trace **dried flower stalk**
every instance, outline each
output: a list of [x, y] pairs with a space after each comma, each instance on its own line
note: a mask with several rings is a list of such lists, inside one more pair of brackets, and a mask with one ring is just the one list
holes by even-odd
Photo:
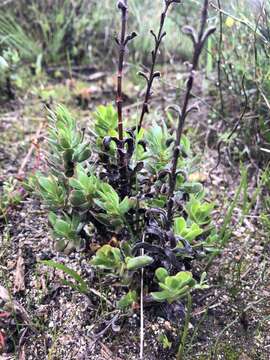
[[190, 65], [190, 71], [188, 79], [186, 85], [186, 90], [182, 109], [178, 108], [178, 123], [174, 148], [172, 163], [169, 180], [169, 189], [167, 210], [168, 222], [169, 227], [172, 221], [173, 213], [174, 199], [174, 195], [176, 183], [177, 173], [177, 165], [179, 157], [181, 152], [180, 149], [181, 139], [185, 123], [186, 118], [189, 113], [197, 108], [196, 106], [189, 106], [189, 103], [194, 82], [195, 71], [197, 70], [200, 56], [203, 48], [208, 37], [215, 31], [215, 27], [211, 27], [206, 29], [209, 1], [208, 0], [204, 0], [204, 2], [201, 14], [201, 20], [198, 34], [191, 26], [185, 26], [182, 31], [189, 36], [193, 42], [194, 50], [192, 61]]
[[139, 75], [145, 78], [147, 85], [139, 122], [138, 131], [141, 129], [143, 122], [145, 114], [149, 114], [149, 103], [151, 96], [151, 91], [154, 79], [160, 77], [160, 72], [156, 71], [155, 70], [157, 59], [158, 52], [163, 39], [167, 34], [163, 30], [165, 23], [166, 18], [170, 5], [174, 3], [180, 3], [180, 0], [165, 0], [165, 6], [160, 19], [160, 25], [159, 30], [157, 36], [152, 29], [151, 33], [154, 38], [155, 47], [151, 54], [152, 56], [152, 62], [150, 70], [148, 74], [144, 72], [139, 72]]

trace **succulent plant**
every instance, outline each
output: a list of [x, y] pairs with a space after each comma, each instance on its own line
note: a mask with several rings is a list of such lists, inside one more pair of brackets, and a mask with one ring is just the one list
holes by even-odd
[[155, 272], [155, 276], [158, 282], [159, 286], [162, 290], [157, 292], [152, 292], [151, 295], [153, 299], [159, 302], [168, 301], [166, 302], [171, 303], [182, 298], [186, 296], [189, 291], [196, 285], [196, 281], [194, 280], [191, 272], [186, 271], [182, 271], [171, 277], [168, 272], [165, 268], [158, 268]]
[[211, 214], [214, 208], [215, 204], [213, 203], [202, 202], [198, 199], [194, 198], [196, 197], [192, 195], [190, 199], [185, 206], [185, 210], [187, 213], [190, 219], [200, 226], [200, 225], [204, 225], [209, 223], [211, 220]]

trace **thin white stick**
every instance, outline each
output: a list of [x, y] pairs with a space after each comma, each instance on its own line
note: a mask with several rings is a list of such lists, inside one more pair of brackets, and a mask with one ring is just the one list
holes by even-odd
[[[140, 304], [140, 360], [143, 360], [144, 356], [144, 307], [143, 309], [144, 304], [143, 300], [144, 292], [144, 268], [142, 268], [141, 271], [141, 285]], [[145, 238], [145, 232], [143, 235], [142, 241], [144, 244]], [[144, 249], [141, 249], [141, 254], [143, 257], [144, 253]]]

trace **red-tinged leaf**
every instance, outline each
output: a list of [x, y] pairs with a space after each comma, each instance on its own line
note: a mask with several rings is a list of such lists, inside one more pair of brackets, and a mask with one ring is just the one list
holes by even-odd
[[0, 333], [0, 351], [3, 351], [5, 347], [5, 336], [3, 332], [1, 330]]
[[6, 312], [0, 312], [0, 318], [6, 318], [10, 317], [10, 313]]

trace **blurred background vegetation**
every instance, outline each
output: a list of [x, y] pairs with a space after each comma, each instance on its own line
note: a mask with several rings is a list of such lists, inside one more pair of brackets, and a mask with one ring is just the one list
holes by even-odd
[[[112, 15], [112, 0], [54, 0], [6, 0], [0, 7], [0, 97], [14, 99], [16, 92], [21, 91], [37, 78], [45, 74], [57, 79], [60, 69], [66, 68], [65, 77], [76, 67], [97, 68], [113, 72], [115, 68], [112, 63], [113, 55], [116, 49], [114, 39], [118, 25], [119, 17]], [[243, 0], [221, 1], [215, 0], [211, 9], [210, 23], [217, 26], [217, 31], [214, 37], [209, 40], [203, 59], [208, 81], [209, 92], [213, 96], [215, 112], [211, 114], [211, 121], [219, 121], [226, 130], [222, 140], [229, 143], [228, 149], [237, 160], [242, 156], [255, 157], [260, 164], [269, 153], [263, 149], [268, 149], [270, 141], [269, 123], [270, 73], [269, 59], [270, 53], [270, 22], [269, 18], [270, 4], [261, 0]], [[129, 28], [139, 34], [130, 48], [129, 60], [135, 75], [141, 64], [147, 66], [150, 60], [149, 56], [153, 45], [152, 38], [149, 34], [150, 29], [156, 29], [159, 23], [162, 1], [142, 0], [130, 0], [130, 19]], [[172, 65], [182, 63], [190, 58], [192, 44], [181, 32], [182, 25], [191, 24], [196, 27], [196, 15], [201, 1], [185, 0], [181, 6], [173, 8], [166, 23], [166, 31], [168, 35], [159, 57], [160, 64]], [[240, 113], [247, 97], [248, 99], [245, 115], [238, 126], [232, 112]], [[231, 130], [236, 124], [239, 132], [229, 136]]]

